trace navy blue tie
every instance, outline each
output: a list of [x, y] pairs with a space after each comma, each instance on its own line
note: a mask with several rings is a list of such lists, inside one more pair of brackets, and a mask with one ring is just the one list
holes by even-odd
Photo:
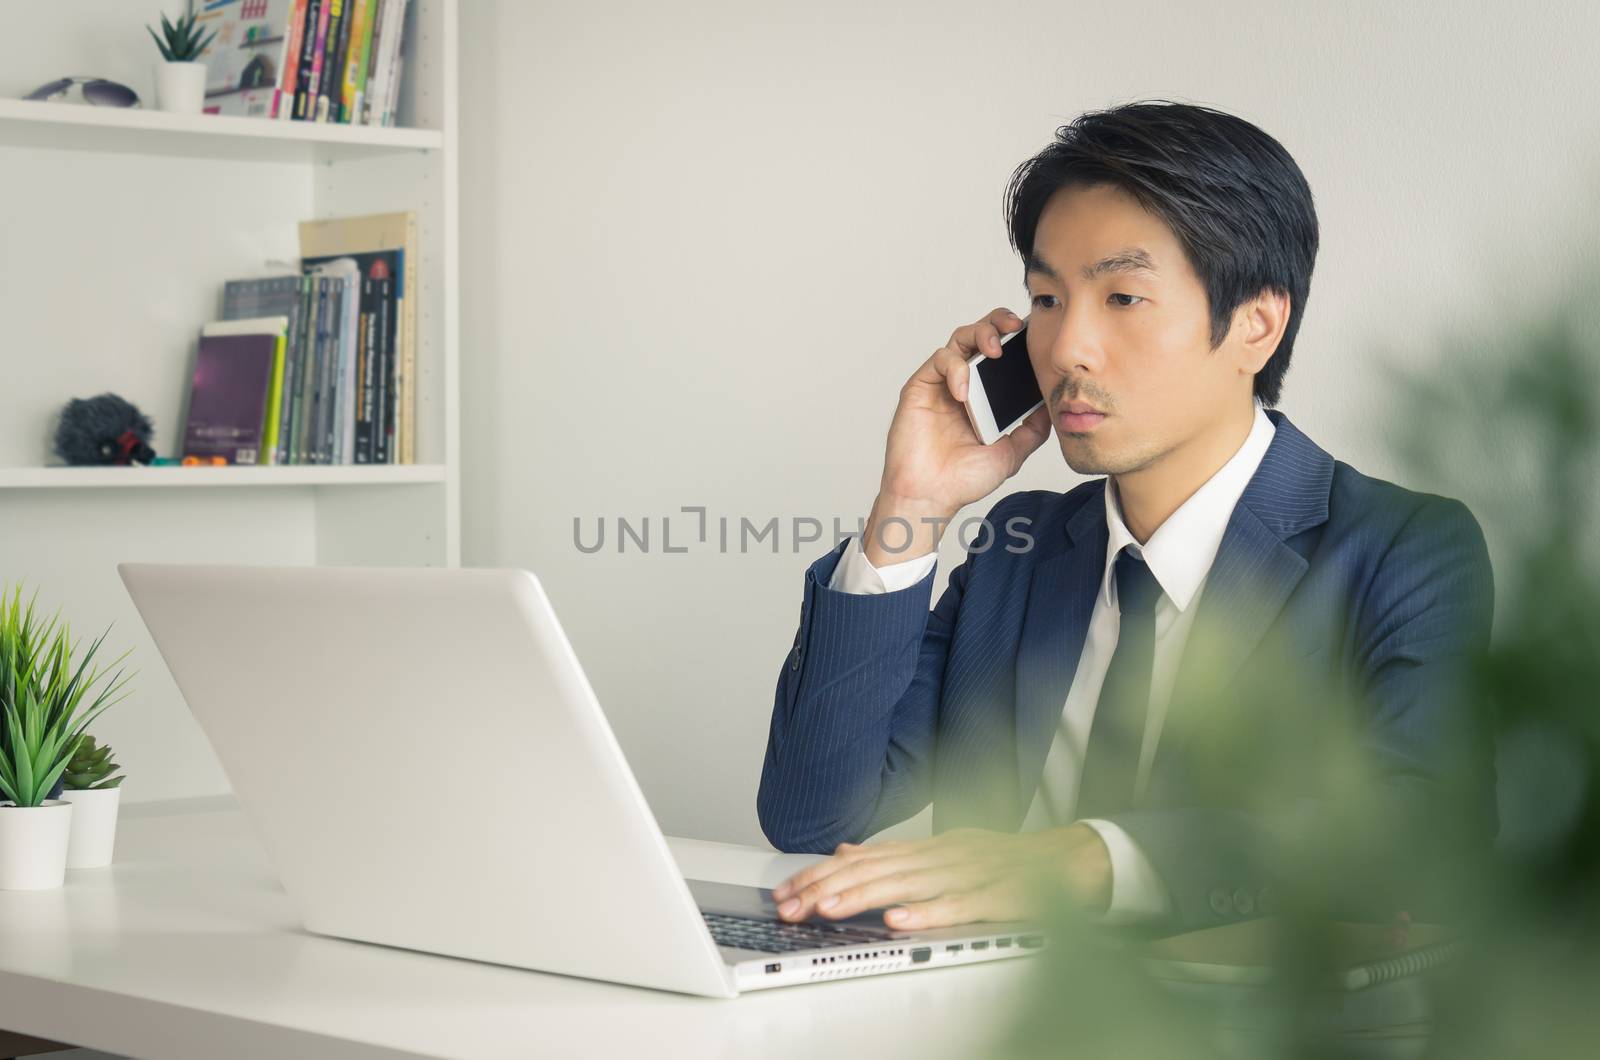
[[1077, 818], [1095, 817], [1132, 808], [1150, 696], [1155, 636], [1155, 605], [1163, 591], [1143, 560], [1125, 548], [1114, 561], [1120, 621], [1116, 646], [1103, 683], [1086, 748], [1075, 814]]

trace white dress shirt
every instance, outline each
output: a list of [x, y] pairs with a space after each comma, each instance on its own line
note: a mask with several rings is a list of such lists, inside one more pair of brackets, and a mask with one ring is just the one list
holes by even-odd
[[[1162, 523], [1142, 547], [1126, 527], [1113, 481], [1108, 480], [1104, 495], [1109, 538], [1102, 576], [1079, 661], [1037, 791], [1020, 830], [1034, 831], [1072, 822], [1081, 764], [1099, 694], [1117, 642], [1120, 619], [1113, 563], [1123, 547], [1142, 557], [1163, 590], [1155, 609], [1155, 638], [1150, 701], [1135, 790], [1144, 793], [1185, 642], [1197, 609], [1196, 605], [1233, 510], [1271, 442], [1275, 429], [1258, 401], [1251, 431], [1237, 452]], [[1158, 873], [1124, 830], [1108, 821], [1089, 819], [1082, 822], [1095, 829], [1109, 850], [1113, 881], [1106, 921], [1127, 922], [1167, 914], [1171, 902]], [[828, 587], [851, 593], [879, 593], [906, 589], [925, 577], [937, 561], [937, 553], [875, 568], [861, 550], [858, 538], [850, 539]]]

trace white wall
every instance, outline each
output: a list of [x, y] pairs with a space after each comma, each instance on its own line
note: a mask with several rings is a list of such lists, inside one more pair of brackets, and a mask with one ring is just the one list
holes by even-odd
[[[537, 4], [470, 0], [462, 5], [463, 554], [466, 564], [527, 566], [542, 576], [664, 828], [677, 834], [760, 842], [753, 801], [777, 672], [791, 641], [804, 568], [822, 547], [742, 555], [696, 544], [687, 554], [661, 554], [659, 518], [698, 503], [716, 516], [857, 518], [871, 502], [897, 386], [955, 328], [1002, 304], [1025, 311], [1020, 270], [1006, 242], [1000, 202], [1007, 176], [1080, 110], [1160, 95], [1218, 106], [1255, 121], [1289, 148], [1313, 185], [1323, 246], [1282, 407], [1314, 440], [1360, 469], [1411, 484], [1384, 453], [1381, 364], [1422, 367], [1451, 354], [1431, 347], [1438, 330], [1485, 318], [1486, 291], [1508, 306], [1531, 305], [1558, 285], [1597, 226], [1600, 84], [1592, 72], [1600, 9], [1591, 4], [1301, 4], [849, 3]], [[573, 519], [653, 516], [652, 554], [579, 553]], [[1024, 469], [1014, 486], [1066, 488], [1075, 480], [1051, 442]]]

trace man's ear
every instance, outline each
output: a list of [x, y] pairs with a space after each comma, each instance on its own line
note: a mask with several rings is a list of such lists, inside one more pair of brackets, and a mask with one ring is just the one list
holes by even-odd
[[1238, 337], [1236, 348], [1236, 368], [1241, 374], [1253, 376], [1259, 372], [1276, 351], [1281, 340], [1290, 315], [1291, 299], [1286, 291], [1264, 289], [1235, 310], [1232, 333]]

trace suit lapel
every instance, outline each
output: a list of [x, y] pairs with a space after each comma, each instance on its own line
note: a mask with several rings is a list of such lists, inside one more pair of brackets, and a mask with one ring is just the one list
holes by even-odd
[[1192, 716], [1190, 709], [1230, 683], [1272, 628], [1309, 566], [1307, 559], [1287, 543], [1287, 538], [1325, 522], [1334, 461], [1278, 412], [1268, 411], [1276, 427], [1273, 441], [1232, 514], [1198, 602], [1199, 609], [1185, 645], [1153, 766], [1153, 773], [1178, 757], [1177, 749], [1202, 718]]
[[1101, 479], [1101, 489], [1090, 495], [1066, 523], [1064, 544], [1054, 554], [1041, 558], [1032, 573], [1017, 657], [1016, 731], [1019, 822], [1031, 801], [1072, 684], [1103, 575], [1108, 536], [1105, 518], [1104, 483]]

